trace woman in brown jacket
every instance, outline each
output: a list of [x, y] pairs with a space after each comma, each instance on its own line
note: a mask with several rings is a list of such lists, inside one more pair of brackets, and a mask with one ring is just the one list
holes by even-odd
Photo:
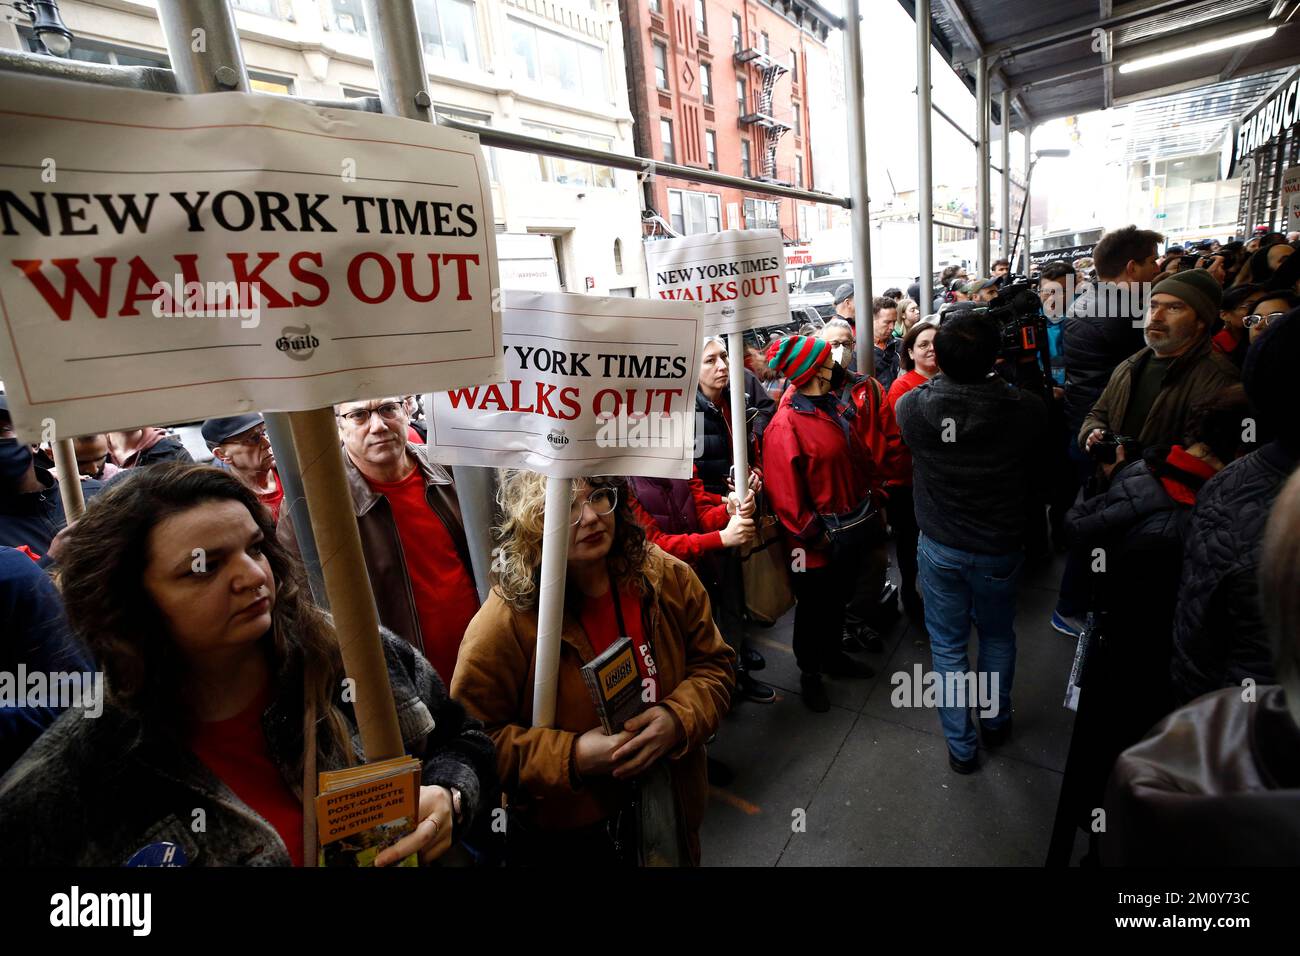
[[[617, 864], [628, 860], [615, 846], [626, 832], [617, 824], [633, 795], [633, 782], [665, 761], [676, 802], [678, 825], [691, 863], [700, 862], [698, 831], [708, 797], [704, 745], [729, 707], [734, 658], [714, 625], [704, 587], [688, 566], [649, 543], [629, 511], [626, 483], [618, 478], [575, 479], [554, 727], [532, 727], [537, 641], [537, 612], [546, 478], [529, 472], [504, 473], [499, 495], [503, 515], [493, 591], [469, 626], [461, 646], [451, 693], [472, 715], [481, 718], [497, 749], [497, 765], [511, 808], [506, 840], [509, 861], [545, 864]], [[606, 736], [580, 669], [623, 634], [632, 638], [647, 706], [618, 733]]]

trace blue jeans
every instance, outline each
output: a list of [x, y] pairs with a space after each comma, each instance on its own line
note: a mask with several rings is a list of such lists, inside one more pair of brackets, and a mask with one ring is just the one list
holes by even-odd
[[[999, 555], [968, 552], [943, 545], [921, 533], [918, 548], [919, 577], [924, 601], [925, 622], [930, 638], [934, 670], [940, 675], [968, 673], [969, 667], [967, 651], [972, 621], [978, 629], [980, 672], [998, 676], [998, 712], [988, 723], [989, 728], [999, 727], [1011, 716], [1011, 692], [1015, 666], [1015, 642], [1014, 623], [1018, 583], [1025, 559], [1022, 551]], [[950, 753], [959, 760], [970, 760], [976, 753], [977, 735], [968, 707], [940, 706], [939, 715]]]

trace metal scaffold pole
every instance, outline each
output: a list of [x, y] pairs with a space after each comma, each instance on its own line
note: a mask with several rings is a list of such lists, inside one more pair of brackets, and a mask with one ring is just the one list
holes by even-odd
[[1001, 93], [1000, 105], [1001, 111], [1001, 149], [1002, 183], [1000, 227], [1000, 258], [1009, 259], [1011, 251], [1010, 245], [1012, 232], [1011, 221], [1011, 188], [1012, 184], [1010, 162], [1011, 108], [1010, 90], [1004, 89]]
[[849, 150], [854, 296], [857, 319], [856, 349], [858, 370], [865, 375], [874, 369], [871, 324], [871, 305], [872, 301], [870, 235], [865, 116], [865, 87], [863, 71], [861, 28], [858, 0], [847, 0], [844, 23]]
[[991, 200], [990, 193], [990, 92], [988, 86], [988, 66], [986, 58], [982, 56], [977, 59], [976, 89], [977, 189], [978, 221], [977, 246], [977, 272], [980, 277], [988, 276], [990, 269]]
[[919, 254], [918, 260], [920, 300], [918, 306], [922, 315], [929, 314], [934, 300], [933, 278], [933, 193], [931, 144], [932, 96], [930, 69], [931, 26], [930, 13], [930, 0], [916, 0], [917, 64], [918, 172], [918, 214]]

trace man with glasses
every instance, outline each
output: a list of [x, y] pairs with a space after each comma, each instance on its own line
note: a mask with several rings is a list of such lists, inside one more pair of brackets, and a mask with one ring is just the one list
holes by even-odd
[[271, 513], [273, 520], [278, 523], [284, 492], [275, 466], [276, 462], [262, 415], [257, 413], [205, 420], [200, 431], [217, 463], [228, 470], [244, 485], [254, 491]]
[[[408, 440], [409, 418], [402, 395], [346, 403], [336, 406], [345, 467], [368, 573], [381, 623], [421, 650], [446, 684], [450, 685], [463, 633], [479, 607], [459, 503], [450, 473], [428, 458], [426, 447]], [[290, 514], [279, 525], [280, 539], [297, 551]]]

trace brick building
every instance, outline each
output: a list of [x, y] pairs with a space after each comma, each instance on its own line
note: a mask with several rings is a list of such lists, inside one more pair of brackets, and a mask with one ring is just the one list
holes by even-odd
[[[638, 155], [764, 181], [814, 189], [809, 106], [815, 95], [825, 99], [831, 91], [810, 89], [809, 76], [828, 77], [828, 40], [836, 19], [816, 3], [802, 0], [621, 0], [630, 107], [636, 121], [634, 139]], [[818, 229], [820, 210], [816, 204], [772, 198], [751, 191], [659, 177], [647, 184], [646, 202], [676, 233], [687, 234], [731, 228], [780, 228], [787, 240], [805, 239]]]

